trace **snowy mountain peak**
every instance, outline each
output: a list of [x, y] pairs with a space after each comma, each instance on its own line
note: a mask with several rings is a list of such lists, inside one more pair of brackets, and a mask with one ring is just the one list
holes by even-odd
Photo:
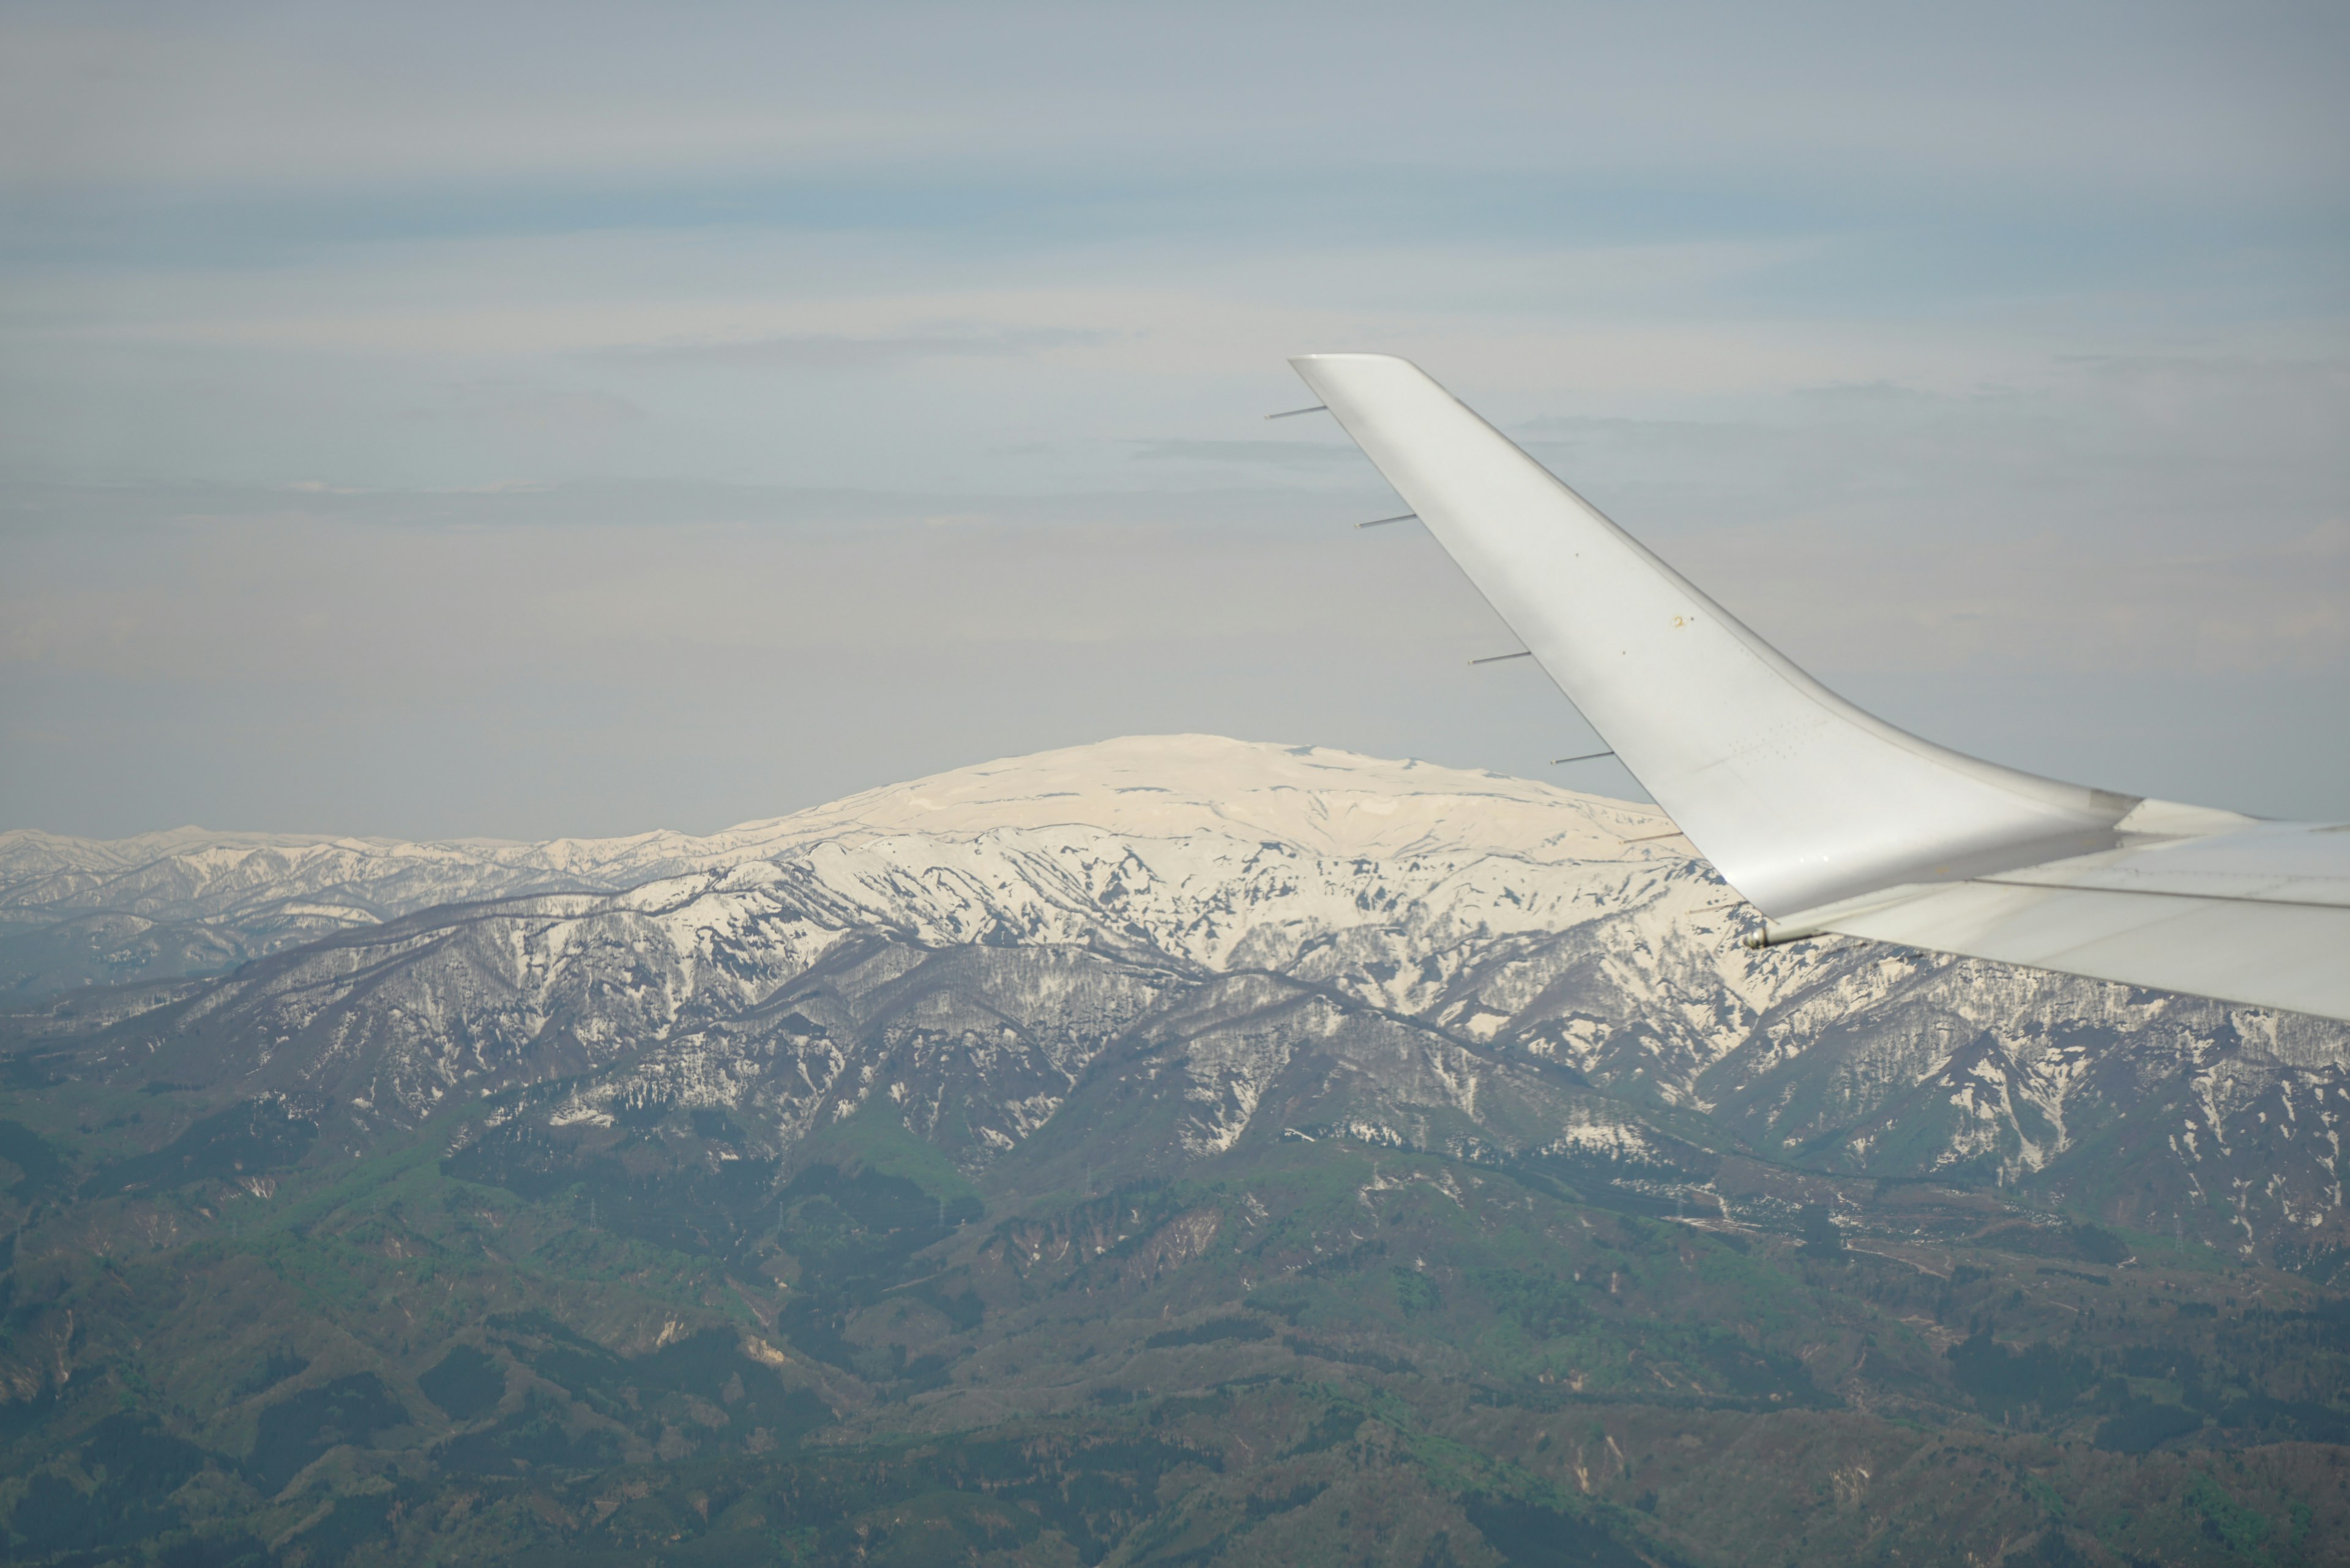
[[103, 845], [18, 833], [0, 838], [0, 973], [26, 1000], [84, 983], [234, 971], [203, 984], [90, 992], [22, 1016], [36, 1035], [92, 1034], [84, 1070], [288, 1101], [367, 1129], [418, 1122], [448, 1098], [560, 1082], [565, 1104], [510, 1129], [524, 1141], [658, 1106], [722, 1113], [781, 1151], [840, 1118], [880, 1111], [973, 1169], [1027, 1145], [1092, 1073], [1117, 1071], [1168, 1159], [1202, 1158], [1291, 1129], [1388, 1145], [1658, 1166], [1678, 1139], [1848, 1172], [2029, 1185], [2123, 1223], [2189, 1221], [2211, 1182], [2265, 1183], [2270, 1199], [2230, 1198], [2234, 1245], [2350, 1246], [2332, 1140], [2350, 1096], [2350, 1053], [2340, 1027], [2040, 973], [1833, 941], [1752, 952], [1739, 940], [1750, 918], [1653, 810], [1494, 774], [1205, 736], [1133, 737], [959, 769], [719, 833], [503, 845], [183, 834]]
[[1484, 772], [1201, 735], [1131, 737], [967, 766], [702, 836], [664, 829], [611, 838], [566, 837], [534, 844], [475, 838], [414, 844], [390, 838], [176, 829], [109, 841], [18, 830], [0, 834], [0, 992], [37, 992], [95, 980], [141, 979], [215, 969], [344, 929], [445, 904], [557, 891], [612, 892], [670, 877], [720, 871], [827, 845], [845, 847], [904, 836], [956, 844], [995, 834], [1082, 829], [1144, 842], [1216, 838], [1244, 846], [1274, 841], [1307, 856], [1346, 860], [1503, 856], [1552, 866], [1601, 860], [1681, 862], [1690, 854], [1653, 809]]
[[1189, 734], [1128, 737], [978, 764], [869, 791], [772, 821], [742, 825], [708, 841], [777, 844], [910, 832], [955, 839], [999, 829], [1083, 826], [1129, 837], [1172, 838], [1201, 834], [1277, 840], [1325, 856], [1390, 858], [1427, 854], [1507, 854], [1537, 860], [1611, 858], [1624, 852], [1625, 842], [1670, 826], [1651, 808], [1491, 773], [1375, 758], [1348, 752]]

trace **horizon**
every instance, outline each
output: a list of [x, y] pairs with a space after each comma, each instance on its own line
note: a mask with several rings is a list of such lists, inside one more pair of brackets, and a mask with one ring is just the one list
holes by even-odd
[[864, 4], [22, 0], [0, 14], [0, 1556], [78, 1568], [612, 1563], [1374, 1564], [2299, 1562], [2350, 1538], [2350, 5], [2090, 0], [1903, 8], [1861, 4]]
[[1191, 11], [875, 9], [309, 12], [20, 6], [0, 33], [0, 823], [106, 838], [182, 821], [430, 840], [712, 830], [955, 765], [1138, 731], [1255, 734], [1529, 776], [1593, 743], [1570, 705], [1525, 665], [1468, 668], [1508, 635], [1417, 528], [1353, 529], [1396, 508], [1370, 465], [1321, 420], [1263, 421], [1303, 402], [1288, 354], [1369, 348], [1407, 354], [1797, 663], [1868, 711], [1946, 746], [2054, 778], [2284, 818], [2350, 818], [2350, 107], [2337, 88], [2350, 20], [2310, 7], [1992, 7], [1958, 18], [1833, 6], [1766, 20], [1731, 8]]
[[882, 795], [962, 774], [977, 774], [1013, 764], [1076, 753], [1099, 752], [1124, 742], [1197, 740], [1230, 742], [1243, 747], [1294, 754], [1319, 753], [1388, 767], [1419, 768], [1535, 787], [1545, 792], [1621, 805], [1646, 815], [1662, 815], [1653, 802], [1491, 769], [1457, 767], [1425, 758], [1376, 756], [1342, 748], [1310, 746], [1191, 732], [1175, 734], [1129, 735], [953, 765], [932, 773], [870, 786], [774, 815], [748, 818], [703, 831], [658, 826], [614, 835], [555, 834], [540, 839], [501, 838], [473, 834], [423, 840], [328, 829], [268, 829], [217, 828], [189, 823], [101, 839], [81, 835], [57, 834], [36, 827], [0, 827], [0, 837], [20, 835], [107, 844], [195, 833], [215, 838], [242, 837], [261, 840], [351, 841], [405, 846], [531, 846], [558, 842], [610, 843], [666, 836], [704, 841], [743, 830], [775, 826], [817, 815], [868, 795]]

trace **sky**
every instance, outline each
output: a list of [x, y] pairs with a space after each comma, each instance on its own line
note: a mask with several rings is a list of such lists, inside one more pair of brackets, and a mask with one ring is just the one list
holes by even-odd
[[1399, 508], [1326, 418], [1263, 419], [1307, 401], [1284, 357], [1350, 349], [1408, 354], [1783, 650], [1856, 701], [1932, 739], [2064, 779], [2277, 815], [2350, 819], [2350, 9], [2335, 5], [0, 5], [0, 825], [105, 836], [180, 826], [450, 838], [710, 830], [950, 766], [1129, 733], [1193, 731], [1440, 761], [1636, 794], [1615, 764], [1545, 765], [1597, 742], [1532, 663], [1469, 664], [1517, 645], [1422, 533], [1349, 526]]

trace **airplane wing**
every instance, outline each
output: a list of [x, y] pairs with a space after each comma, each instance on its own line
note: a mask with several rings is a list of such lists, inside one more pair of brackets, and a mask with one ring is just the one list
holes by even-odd
[[1855, 707], [1814, 680], [1406, 359], [1354, 354], [1298, 357], [1293, 366], [1629, 770], [1724, 878], [1769, 919], [1758, 946], [1830, 931], [2350, 1021], [2350, 825], [2279, 823], [2054, 781], [1965, 755], [1909, 734]]

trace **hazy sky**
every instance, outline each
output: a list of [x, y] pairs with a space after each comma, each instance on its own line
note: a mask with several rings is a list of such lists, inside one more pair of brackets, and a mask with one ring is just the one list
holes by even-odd
[[1124, 733], [1191, 729], [1495, 767], [1624, 791], [1610, 764], [1544, 773], [1590, 737], [1531, 664], [1466, 665], [1514, 644], [1423, 535], [1347, 524], [1396, 509], [1378, 476], [1326, 421], [1260, 419], [1308, 400], [1282, 361], [1302, 350], [1408, 353], [1831, 685], [1934, 739], [2064, 777], [2272, 814], [2350, 817], [2350, 7], [2230, 5], [7, 5], [0, 11], [0, 824], [109, 836], [176, 825], [515, 837], [719, 826], [956, 763]]

